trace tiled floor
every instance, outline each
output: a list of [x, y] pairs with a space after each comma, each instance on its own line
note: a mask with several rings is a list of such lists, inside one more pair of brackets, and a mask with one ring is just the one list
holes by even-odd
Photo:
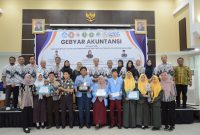
[[[68, 127], [64, 129], [56, 129], [55, 127], [51, 129], [42, 129], [38, 130], [34, 128], [33, 127], [30, 134], [39, 135], [200, 135], [200, 123], [193, 123], [195, 124], [180, 125], [176, 125], [176, 128], [173, 132], [165, 131], [162, 129], [159, 131], [151, 131], [151, 129], [149, 129], [143, 130], [138, 128], [134, 129], [118, 129], [116, 128], [110, 129], [107, 127], [97, 130], [93, 127], [90, 128], [92, 129], [88, 129], [84, 127], [83, 129], [79, 129], [78, 127], [74, 127], [73, 129], [68, 128]], [[25, 134], [21, 128], [0, 128], [0, 134], [3, 135], [20, 135]]]

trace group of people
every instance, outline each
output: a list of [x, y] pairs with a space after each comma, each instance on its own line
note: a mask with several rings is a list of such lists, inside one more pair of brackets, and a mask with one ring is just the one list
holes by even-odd
[[[23, 56], [18, 56], [18, 64], [15, 64], [15, 57], [9, 57], [9, 65], [5, 66], [2, 73], [2, 79], [6, 94], [6, 110], [11, 110], [11, 94], [13, 93], [12, 103], [15, 110], [19, 104], [23, 114], [23, 129], [25, 133], [30, 133], [29, 125], [32, 117], [37, 129], [44, 128], [50, 129], [54, 125], [59, 129], [61, 124], [62, 128], [66, 128], [66, 109], [68, 109], [69, 114], [68, 119], [69, 127], [73, 129], [74, 121], [74, 114], [73, 95], [76, 95], [76, 105], [78, 106], [79, 114], [79, 128], [83, 128], [84, 124], [89, 129], [92, 123], [98, 128], [99, 128], [107, 124], [107, 109], [109, 106], [110, 112], [110, 128], [116, 126], [120, 129], [123, 125], [124, 128], [134, 128], [138, 127], [145, 129], [152, 125], [153, 126], [152, 130], [159, 130], [162, 124], [161, 117], [166, 130], [171, 131], [175, 128], [175, 107], [180, 107], [180, 95], [182, 92], [183, 107], [186, 108], [187, 94], [187, 86], [191, 84], [192, 80], [190, 68], [184, 65], [184, 59], [181, 57], [177, 59], [178, 66], [174, 67], [167, 63], [167, 55], [161, 55], [162, 64], [157, 67], [153, 67], [151, 60], [147, 60], [145, 67], [141, 66], [141, 61], [137, 60], [134, 65], [133, 61], [129, 60], [125, 68], [122, 60], [118, 60], [118, 66], [114, 68], [112, 60], [107, 60], [107, 67], [100, 67], [98, 58], [93, 59], [94, 66], [88, 69], [79, 62], [74, 70], [70, 67], [70, 63], [67, 59], [64, 63], [64, 66], [61, 66], [61, 57], [55, 57], [55, 65], [49, 69], [46, 68], [46, 61], [42, 60], [39, 67], [36, 64], [34, 56], [30, 56], [28, 65], [24, 65], [25, 61]], [[91, 106], [93, 109], [93, 123], [90, 119], [90, 112]], [[21, 101], [18, 104], [18, 99], [19, 93]], [[59, 110], [61, 110], [61, 119], [59, 116]], [[115, 116], [115, 112], [117, 112], [117, 116]], [[33, 117], [31, 115], [33, 111]]]

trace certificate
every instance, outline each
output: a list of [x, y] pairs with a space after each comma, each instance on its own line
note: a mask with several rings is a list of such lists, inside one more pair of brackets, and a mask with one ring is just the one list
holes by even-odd
[[115, 97], [119, 97], [120, 96], [120, 92], [115, 92], [110, 94], [112, 95], [110, 96]]
[[44, 94], [42, 95], [46, 94], [50, 94], [50, 91], [48, 86], [42, 86], [41, 88], [40, 86], [39, 93], [40, 94]]
[[139, 98], [139, 91], [132, 91], [130, 92], [129, 92], [128, 96], [127, 94], [128, 99], [138, 100]]
[[97, 89], [96, 96], [99, 97], [105, 97], [106, 96], [106, 92], [105, 89]]

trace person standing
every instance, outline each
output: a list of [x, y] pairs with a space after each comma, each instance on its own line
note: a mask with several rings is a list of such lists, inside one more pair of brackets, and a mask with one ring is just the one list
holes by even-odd
[[45, 84], [45, 80], [42, 73], [37, 73], [37, 78], [34, 84], [33, 101], [33, 121], [36, 125], [36, 128], [39, 129], [40, 129], [40, 125], [41, 123], [41, 128], [45, 128], [44, 124], [46, 121], [46, 116], [47, 118], [46, 113], [47, 113], [46, 110], [46, 97], [43, 95], [39, 93], [40, 88], [44, 86]]
[[153, 127], [152, 130], [160, 130], [161, 126], [162, 126], [161, 119], [161, 100], [163, 96], [163, 91], [161, 85], [159, 81], [159, 78], [157, 76], [153, 75], [152, 77], [151, 86], [151, 100], [152, 98], [151, 104], [152, 114], [151, 119]]
[[29, 126], [31, 122], [31, 119], [30, 119], [32, 115], [33, 109], [33, 95], [32, 95], [34, 90], [33, 86], [32, 77], [30, 74], [26, 74], [22, 83], [21, 88], [20, 86], [21, 94], [21, 107], [20, 107], [22, 110], [22, 115], [23, 127], [23, 131], [26, 133], [30, 133], [30, 129]]
[[137, 126], [139, 126], [143, 129], [149, 128], [148, 127], [150, 124], [150, 110], [149, 106], [148, 99], [150, 95], [148, 93], [149, 90], [148, 89], [150, 85], [148, 82], [148, 80], [145, 74], [141, 74], [138, 80], [138, 84], [139, 96], [139, 100], [137, 102], [137, 106], [136, 117], [137, 115], [136, 122]]
[[70, 68], [70, 63], [67, 59], [64, 63], [64, 65], [61, 70], [63, 72], [61, 73], [68, 72], [70, 76], [70, 78], [73, 78], [73, 71], [71, 67]]
[[180, 107], [180, 96], [182, 92], [183, 108], [186, 108], [187, 97], [188, 85], [191, 86], [192, 86], [192, 76], [190, 68], [184, 65], [184, 59], [181, 57], [177, 59], [178, 67], [177, 65], [174, 69], [175, 73], [174, 74], [174, 78], [176, 86], [177, 94], [176, 101], [177, 107]]
[[98, 75], [99, 76], [103, 74], [103, 70], [99, 65], [99, 58], [94, 58], [93, 61], [94, 66], [90, 68], [89, 73], [90, 76], [92, 77], [93, 83], [97, 83], [98, 79]]
[[126, 68], [124, 66], [123, 60], [118, 60], [118, 65], [116, 69], [117, 69], [118, 78], [119, 77], [120, 77], [124, 79], [126, 74]]
[[29, 64], [26, 65], [25, 70], [26, 74], [31, 74], [32, 78], [32, 82], [34, 83], [37, 77], [37, 72], [38, 66], [36, 64], [35, 60], [35, 56], [30, 56], [29, 59]]
[[151, 60], [147, 60], [145, 69], [145, 73], [148, 79], [150, 80], [154, 73], [154, 68], [152, 64], [152, 61]]
[[122, 125], [122, 120], [121, 116], [122, 112], [121, 111], [122, 107], [121, 103], [122, 99], [122, 87], [123, 81], [121, 77], [118, 77], [118, 74], [117, 69], [113, 69], [112, 72], [112, 79], [111, 77], [108, 81], [108, 89], [110, 104], [110, 119], [111, 123], [110, 124], [110, 128], [113, 128], [115, 125], [115, 109], [117, 109], [117, 125], [120, 130]]
[[134, 77], [133, 76], [131, 72], [129, 70], [126, 74], [126, 76], [124, 80], [122, 89], [123, 93], [123, 127], [126, 128], [135, 128], [136, 126], [136, 102], [138, 101], [131, 99], [128, 98], [129, 93], [134, 91], [136, 90]]
[[93, 86], [92, 92], [93, 98], [92, 97], [93, 107], [93, 121], [96, 126], [96, 128], [99, 128], [105, 125], [106, 125], [107, 119], [106, 111], [106, 107], [108, 104], [108, 103], [107, 99], [106, 99], [108, 95], [107, 86], [105, 80], [105, 79], [102, 75], [98, 77], [98, 83], [95, 83]]
[[[92, 96], [91, 94], [93, 82], [92, 84], [92, 78], [88, 75], [87, 74], [87, 68], [85, 67], [81, 67], [80, 70], [81, 75], [77, 76], [77, 77], [75, 81], [75, 90], [78, 103], [79, 115], [79, 128], [83, 128], [85, 122], [86, 127], [89, 128], [90, 128], [90, 114], [91, 100]], [[85, 116], [85, 120], [84, 122], [84, 118]]]
[[48, 75], [49, 83], [50, 90], [50, 94], [45, 96], [47, 96], [47, 111], [48, 117], [47, 115], [48, 122], [48, 126], [45, 128], [49, 129], [52, 128], [53, 122], [53, 113], [54, 115], [56, 128], [58, 129], [60, 128], [59, 119], [59, 94], [58, 87], [60, 87], [60, 83], [57, 81], [56, 80], [54, 72], [50, 72]]
[[46, 67], [46, 61], [45, 60], [41, 60], [40, 63], [40, 69], [39, 67], [37, 72], [42, 74], [44, 79], [46, 79], [44, 80], [48, 79], [48, 71]]
[[165, 128], [163, 129], [171, 131], [174, 130], [175, 126], [175, 108], [176, 104], [175, 106], [176, 92], [176, 88], [174, 83], [171, 79], [170, 81], [169, 75], [165, 72], [164, 71], [161, 75], [161, 85], [163, 90], [163, 94], [161, 106], [162, 110], [162, 117], [163, 123], [165, 126]]
[[159, 77], [160, 76], [162, 72], [166, 72], [171, 76], [171, 80], [174, 74], [174, 70], [172, 66], [172, 65], [167, 62], [167, 55], [162, 55], [161, 57], [162, 63], [159, 65], [158, 66], [155, 71], [155, 74]]
[[6, 110], [11, 110], [10, 101], [11, 94], [13, 93], [13, 102], [14, 108], [17, 108], [18, 100], [19, 91], [19, 87], [16, 87], [15, 69], [15, 57], [11, 57], [13, 56], [9, 57], [9, 65], [6, 65], [3, 69], [2, 76], [3, 86], [6, 90]]
[[103, 74], [106, 78], [106, 80], [109, 80], [107, 79], [112, 78], [112, 74], [113, 64], [112, 60], [108, 60], [107, 63], [107, 67], [104, 69]]
[[68, 109], [69, 115], [69, 127], [72, 128], [73, 128], [74, 119], [73, 112], [74, 114], [73, 105], [73, 99], [74, 87], [74, 83], [70, 77], [70, 75], [71, 71], [69, 70], [65, 70], [63, 73], [63, 79], [61, 81], [61, 86], [58, 88], [60, 92], [59, 92], [61, 96], [60, 98], [61, 108], [61, 118], [62, 128], [64, 129], [66, 126], [66, 108]]
[[61, 62], [61, 58], [60, 57], [56, 57], [55, 60], [55, 64], [50, 70], [50, 72], [54, 72], [56, 81], [60, 82], [62, 77], [62, 75], [61, 68], [62, 70]]
[[144, 74], [145, 73], [145, 69], [143, 65], [141, 65], [141, 60], [137, 59], [135, 63], [135, 68], [138, 70], [139, 74]]
[[82, 67], [82, 63], [81, 62], [77, 62], [77, 65], [75, 70], [73, 70], [73, 76], [71, 77], [74, 82], [75, 82], [76, 77], [80, 75], [80, 68]]
[[139, 77], [139, 73], [135, 67], [133, 63], [133, 61], [129, 60], [127, 63], [126, 70], [131, 72], [132, 74], [132, 75], [136, 81], [137, 81]]

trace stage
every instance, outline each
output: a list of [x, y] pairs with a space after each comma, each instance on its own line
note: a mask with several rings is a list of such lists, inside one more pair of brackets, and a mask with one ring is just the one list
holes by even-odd
[[[200, 121], [200, 106], [196, 106], [188, 105], [189, 106], [185, 109], [181, 108], [180, 109], [176, 109], [176, 124], [192, 124], [194, 122]], [[0, 127], [21, 127], [22, 125], [22, 115], [21, 110], [16, 110], [6, 111], [5, 108], [1, 108], [0, 111]], [[79, 120], [78, 115], [78, 111], [79, 110], [75, 109], [74, 121], [74, 125], [77, 126], [78, 126]], [[107, 115], [108, 125], [109, 123], [109, 109], [107, 109]], [[91, 111], [91, 122], [92, 120], [92, 109]], [[29, 124], [32, 126], [34, 126], [34, 124], [32, 123]]]

